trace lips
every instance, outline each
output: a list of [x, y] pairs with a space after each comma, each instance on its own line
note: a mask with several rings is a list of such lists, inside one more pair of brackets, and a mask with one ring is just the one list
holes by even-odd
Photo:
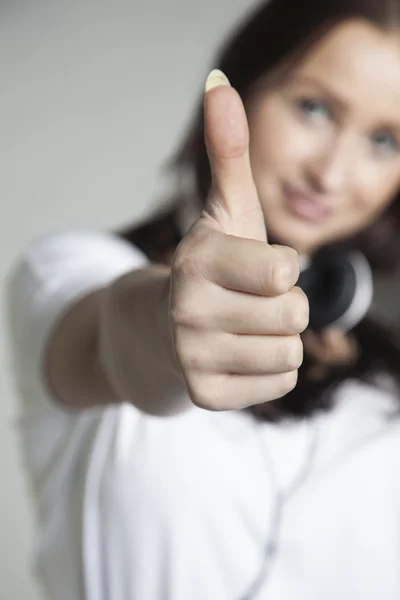
[[291, 214], [303, 220], [316, 223], [320, 223], [324, 221], [332, 215], [333, 209], [327, 206], [317, 199], [316, 197], [294, 188], [287, 186], [284, 189], [284, 195], [286, 207]]

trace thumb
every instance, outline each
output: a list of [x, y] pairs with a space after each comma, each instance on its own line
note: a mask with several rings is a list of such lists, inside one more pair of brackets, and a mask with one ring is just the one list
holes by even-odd
[[267, 238], [263, 213], [252, 173], [249, 152], [249, 129], [245, 110], [239, 94], [231, 86], [225, 75], [220, 70], [213, 70], [207, 78], [204, 102], [204, 116], [205, 140], [212, 178], [212, 184], [209, 197], [205, 209], [218, 223], [225, 233], [267, 242]]

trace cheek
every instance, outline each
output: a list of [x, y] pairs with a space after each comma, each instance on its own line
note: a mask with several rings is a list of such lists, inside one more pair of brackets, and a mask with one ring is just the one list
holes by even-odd
[[357, 196], [359, 199], [358, 203], [358, 208], [365, 216], [366, 221], [376, 216], [386, 208], [400, 190], [400, 167], [396, 168], [381, 168], [374, 170], [373, 168], [365, 169], [364, 176], [360, 176], [359, 192]]

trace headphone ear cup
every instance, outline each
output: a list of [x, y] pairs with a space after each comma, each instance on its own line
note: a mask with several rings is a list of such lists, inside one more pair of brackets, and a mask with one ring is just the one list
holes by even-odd
[[328, 326], [334, 326], [346, 330], [352, 329], [365, 316], [372, 302], [373, 290], [372, 275], [370, 267], [364, 256], [359, 251], [347, 254], [337, 249], [324, 249], [315, 256], [311, 264], [302, 271], [297, 284], [307, 295], [310, 307], [310, 317], [309, 326], [316, 330], [322, 329]]

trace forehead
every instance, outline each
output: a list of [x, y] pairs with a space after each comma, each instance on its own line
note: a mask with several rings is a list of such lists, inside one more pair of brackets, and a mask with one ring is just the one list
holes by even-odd
[[317, 43], [312, 48], [295, 67], [293, 74], [301, 77], [313, 79], [322, 84], [334, 85], [336, 90], [349, 99], [354, 98], [362, 99], [372, 105], [377, 103], [388, 110], [396, 110], [400, 114], [400, 34], [398, 30], [384, 31], [366, 22], [358, 21], [350, 21], [336, 26]]

